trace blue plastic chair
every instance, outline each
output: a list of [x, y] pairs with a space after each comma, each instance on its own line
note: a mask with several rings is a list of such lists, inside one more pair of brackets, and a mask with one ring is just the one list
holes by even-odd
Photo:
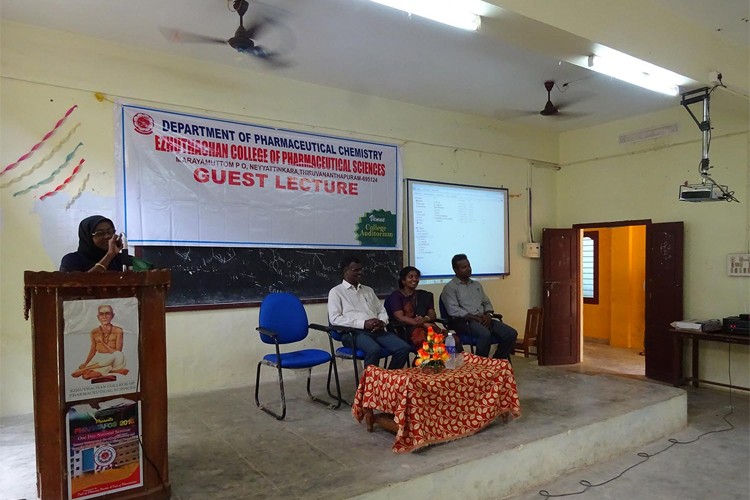
[[[360, 380], [358, 366], [358, 361], [364, 360], [366, 353], [362, 350], [356, 348], [356, 336], [353, 328], [331, 326], [328, 330], [331, 337], [335, 340], [343, 344], [345, 338], [348, 338], [352, 347], [343, 345], [335, 350], [335, 357], [342, 359], [353, 360], [355, 379], [355, 392], [357, 388]], [[384, 365], [390, 355], [389, 351], [381, 347], [380, 360], [384, 360]], [[330, 390], [330, 371], [329, 369], [328, 386], [328, 393], [331, 397], [335, 397]], [[321, 325], [314, 325], [319, 327]]]
[[[307, 393], [313, 401], [326, 405], [331, 409], [339, 408], [342, 401], [338, 374], [331, 336], [328, 335], [329, 351], [318, 349], [304, 349], [282, 352], [280, 347], [305, 340], [310, 329], [319, 330], [318, 325], [310, 325], [304, 308], [297, 296], [287, 293], [272, 293], [262, 301], [259, 316], [259, 330], [261, 342], [275, 345], [275, 353], [264, 356], [257, 366], [255, 394], [255, 402], [259, 408], [280, 420], [284, 419], [286, 412], [286, 405], [282, 369], [307, 369]], [[260, 404], [259, 394], [261, 367], [265, 365], [277, 368], [281, 403], [281, 415]], [[331, 370], [335, 377], [337, 395], [335, 404], [311, 395], [311, 377], [312, 367], [329, 364], [329, 381]], [[323, 327], [323, 331], [329, 330]]]

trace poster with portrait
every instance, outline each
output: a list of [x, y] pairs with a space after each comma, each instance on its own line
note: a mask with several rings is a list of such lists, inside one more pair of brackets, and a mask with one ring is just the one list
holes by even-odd
[[137, 391], [139, 367], [138, 362], [139, 324], [138, 301], [134, 296], [125, 298], [112, 298], [63, 301], [64, 329], [64, 368], [65, 398], [66, 402], [78, 401], [94, 398], [132, 393]]
[[140, 403], [124, 398], [114, 398], [95, 405], [84, 403], [71, 406], [66, 415], [66, 429], [68, 456], [68, 499], [83, 500], [143, 486], [143, 472], [141, 440], [141, 424]]

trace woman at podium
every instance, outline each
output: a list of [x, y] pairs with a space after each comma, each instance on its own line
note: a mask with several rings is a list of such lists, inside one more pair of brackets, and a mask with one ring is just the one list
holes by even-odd
[[107, 271], [122, 271], [127, 257], [120, 253], [123, 247], [122, 235], [117, 235], [112, 220], [100, 215], [93, 215], [82, 220], [79, 225], [78, 234], [79, 238], [78, 251], [66, 254], [62, 259], [59, 270], [65, 272], [72, 272], [77, 271], [101, 273]]

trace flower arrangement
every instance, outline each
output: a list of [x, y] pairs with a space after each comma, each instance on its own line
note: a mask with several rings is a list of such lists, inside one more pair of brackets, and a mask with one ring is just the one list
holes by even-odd
[[442, 371], [445, 367], [445, 361], [449, 358], [444, 342], [444, 335], [439, 333], [435, 333], [430, 325], [427, 330], [427, 339], [423, 343], [422, 348], [418, 350], [415, 362], [415, 366], [425, 369], [431, 369], [435, 371]]

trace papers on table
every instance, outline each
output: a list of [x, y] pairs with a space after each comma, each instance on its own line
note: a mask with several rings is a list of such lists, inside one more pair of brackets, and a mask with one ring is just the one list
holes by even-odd
[[680, 330], [693, 331], [700, 331], [707, 332], [720, 331], [722, 328], [722, 322], [718, 319], [699, 320], [697, 319], [685, 319], [687, 320], [675, 321], [670, 324], [673, 328]]

